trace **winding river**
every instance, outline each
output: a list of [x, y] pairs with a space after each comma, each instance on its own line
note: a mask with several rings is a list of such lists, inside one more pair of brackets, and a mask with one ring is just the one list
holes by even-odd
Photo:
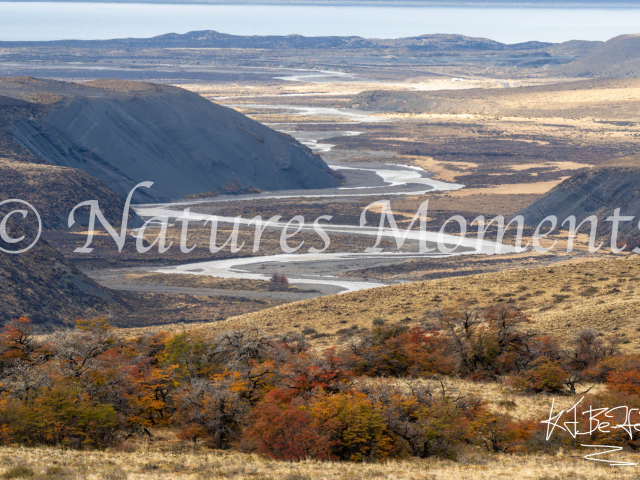
[[[439, 257], [464, 254], [478, 254], [511, 253], [515, 251], [514, 247], [474, 238], [414, 230], [399, 230], [408, 244], [424, 240], [431, 249], [439, 242], [453, 252], [442, 254], [435, 249], [427, 253], [410, 252], [374, 253], [306, 253], [248, 257], [209, 261], [156, 269], [160, 273], [206, 275], [221, 278], [268, 280], [272, 273], [286, 273], [292, 285], [313, 286], [325, 294], [351, 291], [378, 287], [386, 285], [376, 281], [352, 281], [335, 275], [364, 267], [394, 263], [411, 258]], [[400, 165], [370, 164], [330, 165], [335, 169], [340, 169], [346, 176], [345, 186], [339, 188], [310, 191], [265, 192], [253, 195], [222, 196], [202, 200], [164, 204], [141, 205], [136, 207], [136, 213], [147, 220], [154, 217], [171, 221], [186, 219], [196, 222], [206, 221], [211, 215], [183, 210], [201, 204], [208, 204], [266, 199], [363, 197], [371, 196], [410, 195], [423, 195], [430, 192], [459, 190], [463, 185], [433, 180], [428, 173], [419, 167]], [[322, 228], [328, 234], [367, 236], [395, 240], [399, 234], [390, 228], [380, 229], [376, 226], [343, 225], [322, 223]], [[257, 226], [280, 230], [286, 228], [287, 222], [273, 222], [215, 215], [219, 223]], [[301, 231], [313, 231], [313, 223], [304, 223]]]

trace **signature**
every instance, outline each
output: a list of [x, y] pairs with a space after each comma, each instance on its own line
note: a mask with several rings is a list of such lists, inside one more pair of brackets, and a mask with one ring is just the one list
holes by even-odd
[[[546, 440], [550, 439], [555, 430], [569, 434], [575, 440], [581, 436], [589, 436], [597, 432], [606, 433], [622, 430], [632, 439], [635, 433], [640, 431], [640, 409], [625, 406], [592, 408], [592, 406], [585, 410], [578, 411], [584, 397], [579, 400], [571, 408], [554, 413], [555, 399], [553, 399], [548, 419], [540, 422], [547, 425]], [[582, 444], [581, 446], [588, 448], [601, 448], [606, 450], [585, 455], [584, 459], [588, 460], [607, 463], [613, 466], [636, 466], [636, 463], [598, 458], [604, 455], [621, 451], [622, 446]], [[585, 429], [585, 420], [588, 427]], [[632, 421], [633, 417], [637, 422]]]

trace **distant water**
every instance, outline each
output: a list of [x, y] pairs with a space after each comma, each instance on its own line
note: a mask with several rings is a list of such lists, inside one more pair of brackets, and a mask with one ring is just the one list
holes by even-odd
[[130, 37], [149, 37], [166, 33], [184, 33], [195, 30], [216, 30], [224, 33], [248, 35], [275, 35], [298, 34], [309, 36], [332, 35], [354, 35], [371, 38], [394, 38], [437, 33], [452, 33], [483, 37], [507, 43], [514, 43], [532, 40], [559, 42], [573, 39], [592, 40], [605, 40], [624, 33], [640, 33], [640, 8], [538, 7], [502, 7], [368, 6], [284, 5], [179, 5], [165, 4], [0, 2], [0, 40], [108, 39]]

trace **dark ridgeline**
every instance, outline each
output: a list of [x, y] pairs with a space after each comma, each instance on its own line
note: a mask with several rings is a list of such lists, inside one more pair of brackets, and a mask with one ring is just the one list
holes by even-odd
[[291, 137], [277, 132], [231, 109], [217, 105], [196, 94], [176, 87], [112, 80], [104, 80], [78, 84], [21, 77], [0, 80], [0, 94], [10, 97], [29, 98], [32, 103], [40, 103], [43, 111], [40, 115], [14, 115], [8, 130], [9, 135], [35, 157], [54, 165], [81, 169], [100, 180], [110, 188], [124, 196], [137, 184], [144, 181], [156, 182], [151, 190], [138, 190], [134, 201], [140, 203], [176, 199], [195, 194], [229, 188], [233, 185], [240, 189], [250, 187], [265, 190], [274, 190], [335, 187], [340, 183], [329, 174], [329, 168], [323, 160]]
[[[615, 209], [620, 208], [620, 215], [634, 216], [635, 220], [619, 223], [618, 238], [632, 248], [639, 246], [640, 234], [638, 223], [640, 216], [640, 193], [637, 188], [640, 183], [640, 155], [625, 158], [613, 159], [597, 167], [582, 171], [565, 180], [539, 199], [518, 213], [524, 217], [527, 224], [534, 226], [538, 224], [549, 215], [556, 215], [559, 229], [564, 220], [573, 214], [577, 218], [576, 225], [589, 216], [596, 215], [598, 222], [598, 237], [606, 240], [610, 237], [612, 223], [605, 220], [613, 214]], [[589, 235], [590, 224], [588, 221], [579, 232]], [[549, 227], [548, 221], [544, 226]]]

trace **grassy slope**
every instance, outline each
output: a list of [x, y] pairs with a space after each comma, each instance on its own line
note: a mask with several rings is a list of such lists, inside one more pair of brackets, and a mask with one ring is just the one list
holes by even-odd
[[640, 315], [640, 291], [636, 287], [640, 274], [640, 256], [631, 256], [591, 262], [563, 264], [559, 266], [520, 270], [418, 282], [337, 295], [288, 304], [207, 325], [203, 328], [221, 330], [242, 326], [256, 326], [268, 332], [278, 333], [297, 331], [310, 327], [331, 335], [318, 340], [325, 345], [341, 343], [342, 337], [334, 336], [336, 331], [352, 325], [369, 328], [373, 319], [382, 318], [392, 321], [406, 320], [411, 323], [421, 321], [429, 310], [455, 306], [463, 301], [475, 302], [479, 305], [490, 305], [502, 301], [513, 301], [531, 315], [536, 330], [561, 336], [566, 339], [583, 327], [595, 328], [605, 333], [618, 333], [626, 339], [625, 349], [640, 345], [638, 322]]
[[[309, 460], [300, 462], [279, 462], [251, 455], [232, 452], [214, 451], [198, 448], [194, 450], [186, 445], [165, 450], [153, 445], [134, 452], [98, 451], [75, 451], [50, 448], [32, 448], [0, 447], [0, 471], [5, 475], [13, 468], [27, 468], [39, 476], [31, 478], [96, 480], [113, 479], [189, 479], [198, 480], [231, 478], [239, 480], [251, 479], [274, 480], [349, 480], [372, 479], [450, 480], [519, 479], [523, 480], [544, 479], [562, 479], [617, 480], [637, 478], [637, 470], [632, 467], [611, 467], [606, 464], [586, 461], [579, 455], [561, 455], [519, 456], [502, 454], [490, 456], [478, 448], [461, 454], [458, 462], [434, 458], [425, 460], [418, 459], [365, 464], [322, 462]], [[627, 453], [616, 458], [636, 462], [640, 461], [640, 455]], [[6, 475], [5, 478], [25, 478]]]

